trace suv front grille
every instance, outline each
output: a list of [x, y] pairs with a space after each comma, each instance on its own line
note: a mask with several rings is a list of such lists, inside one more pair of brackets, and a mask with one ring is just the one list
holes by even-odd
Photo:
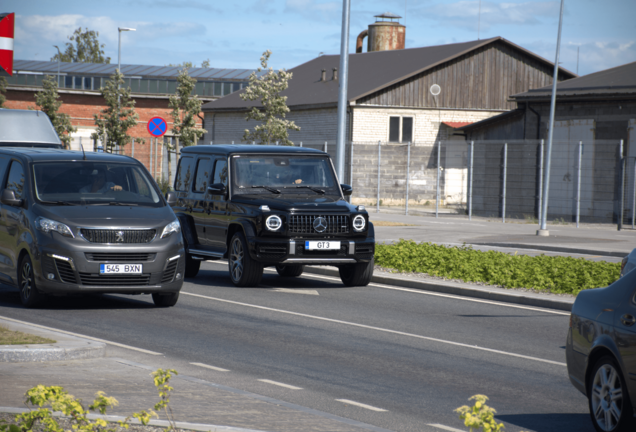
[[276, 243], [263, 243], [258, 246], [258, 255], [263, 258], [270, 258], [275, 259], [284, 257], [287, 253], [287, 248], [286, 244]]
[[[349, 215], [321, 215], [317, 214], [307, 215], [291, 215], [289, 222], [289, 230], [291, 234], [345, 234], [349, 233]], [[314, 220], [319, 217], [322, 217], [326, 219], [327, 223], [327, 229], [323, 232], [317, 232], [313, 226]]]
[[106, 262], [110, 261], [125, 262], [140, 262], [151, 261], [155, 259], [156, 253], [86, 253], [85, 256], [90, 261], [101, 261]]
[[149, 284], [150, 274], [135, 275], [104, 275], [79, 272], [82, 285], [93, 286], [106, 286], [110, 287], [127, 286], [146, 286]]
[[148, 243], [152, 241], [156, 234], [156, 230], [152, 229], [148, 230], [138, 230], [96, 229], [86, 229], [82, 228], [80, 231], [82, 236], [88, 241], [92, 243], [109, 243], [113, 244], [130, 243]]

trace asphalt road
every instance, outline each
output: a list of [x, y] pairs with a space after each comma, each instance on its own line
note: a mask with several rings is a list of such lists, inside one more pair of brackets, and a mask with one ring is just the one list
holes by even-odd
[[[154, 308], [149, 295], [133, 297], [111, 295], [77, 298], [53, 298], [43, 309], [23, 310], [16, 291], [0, 288], [0, 315], [133, 346], [164, 354], [163, 363], [184, 373], [197, 374], [206, 380], [260, 394], [394, 431], [440, 431], [437, 425], [466, 430], [452, 409], [468, 403], [467, 398], [478, 393], [488, 395], [507, 431], [592, 431], [585, 397], [574, 389], [567, 378], [564, 349], [569, 313], [372, 285], [365, 288], [345, 288], [338, 280], [317, 275], [286, 280], [267, 270], [260, 288], [240, 289], [231, 286], [225, 264], [204, 263], [198, 277], [185, 282], [178, 305], [167, 309]], [[131, 350], [131, 359], [144, 356]]]

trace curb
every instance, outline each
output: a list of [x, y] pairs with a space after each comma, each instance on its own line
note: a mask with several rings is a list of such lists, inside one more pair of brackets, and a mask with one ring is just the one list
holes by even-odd
[[607, 251], [562, 247], [530, 244], [516, 243], [479, 242], [473, 242], [469, 244], [477, 246], [487, 246], [507, 248], [530, 249], [549, 252], [559, 252], [576, 254], [587, 255], [594, 255], [614, 257], [623, 258], [631, 252]]
[[105, 353], [106, 344], [99, 342], [87, 340], [14, 322], [0, 318], [0, 324], [12, 331], [18, 331], [52, 339], [57, 343], [49, 344], [9, 345], [0, 345], [0, 362], [36, 362], [59, 361], [89, 359], [103, 357]]
[[[442, 293], [494, 301], [559, 310], [570, 312], [572, 308], [575, 298], [551, 298], [547, 295], [512, 292], [506, 288], [486, 287], [476, 287], [466, 283], [446, 282], [432, 282], [381, 275], [374, 275], [372, 278], [372, 283], [382, 284]], [[305, 272], [315, 274], [339, 277], [339, 272], [330, 268], [305, 266]]]
[[[265, 432], [267, 431], [239, 428], [235, 427], [201, 424], [176, 421], [175, 424], [178, 429], [190, 430], [204, 432]], [[125, 420], [125, 417], [112, 415], [106, 415], [88, 414], [87, 417], [92, 420], [99, 419], [103, 419], [110, 422], [116, 422]], [[0, 413], [15, 414], [20, 414], [31, 411], [29, 409], [5, 407], [0, 407]], [[156, 426], [164, 428], [171, 426], [169, 422], [165, 420], [161, 420], [151, 419], [148, 424], [150, 426]], [[55, 417], [70, 419], [70, 417], [64, 415], [60, 412], [55, 411], [50, 414]], [[141, 425], [141, 422], [137, 419], [130, 419], [129, 422], [134, 425]]]

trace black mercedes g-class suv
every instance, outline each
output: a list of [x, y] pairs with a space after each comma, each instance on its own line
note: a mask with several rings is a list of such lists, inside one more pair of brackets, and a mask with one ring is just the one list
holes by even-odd
[[337, 266], [344, 285], [351, 286], [366, 286], [373, 275], [375, 242], [373, 226], [363, 206], [354, 206], [345, 201], [344, 196], [351, 195], [352, 187], [338, 184], [332, 163], [327, 153], [313, 149], [284, 146], [226, 145], [203, 145], [183, 148], [174, 183], [178, 200], [173, 209], [180, 220], [186, 245], [186, 277], [194, 277], [198, 273], [201, 261], [227, 258], [231, 280], [237, 286], [257, 286], [261, 280], [264, 267], [275, 266], [280, 276], [300, 276], [306, 264]]

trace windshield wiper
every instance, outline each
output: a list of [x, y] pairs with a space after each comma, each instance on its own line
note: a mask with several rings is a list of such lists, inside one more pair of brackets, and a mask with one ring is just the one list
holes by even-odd
[[135, 203], [131, 203], [113, 202], [109, 202], [108, 205], [115, 206], [136, 206], [139, 205]]
[[[321, 189], [316, 188], [311, 186], [303, 185], [297, 185], [299, 186], [295, 186], [295, 188], [306, 188], [311, 190], [317, 193], [321, 194], [325, 194], [325, 191]], [[285, 188], [287, 188], [286, 186]]]
[[40, 201], [45, 204], [60, 205], [73, 206], [80, 205], [78, 204], [77, 204], [65, 201]]
[[280, 190], [273, 188], [269, 186], [261, 185], [255, 185], [251, 187], [254, 188], [263, 188], [271, 192], [276, 194], [280, 194], [281, 192]]

